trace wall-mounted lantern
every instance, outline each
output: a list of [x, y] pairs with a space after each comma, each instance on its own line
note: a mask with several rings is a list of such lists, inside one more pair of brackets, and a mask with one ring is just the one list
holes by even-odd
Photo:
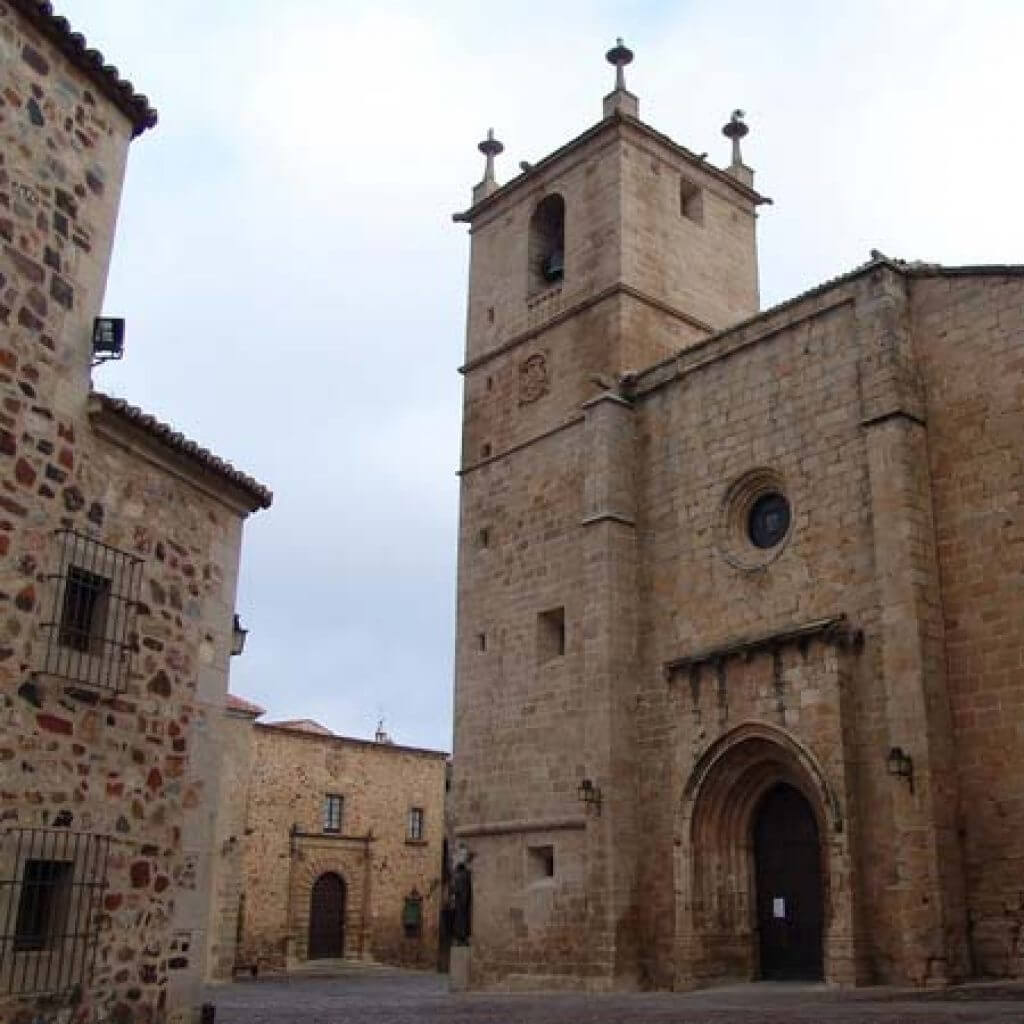
[[585, 807], [589, 806], [594, 808], [596, 812], [599, 816], [601, 812], [602, 798], [601, 789], [594, 785], [593, 781], [589, 778], [583, 778], [580, 783], [577, 790], [578, 798]]
[[914, 793], [914, 773], [912, 757], [903, 751], [901, 747], [897, 746], [891, 748], [887, 756], [886, 762], [888, 774], [900, 778], [904, 778], [908, 781], [910, 792]]
[[92, 363], [94, 367], [105, 361], [122, 359], [124, 350], [125, 318], [110, 317], [95, 317], [91, 342], [92, 350]]
[[239, 616], [236, 612], [233, 617], [232, 631], [231, 652], [231, 656], [238, 656], [242, 654], [244, 650], [248, 630], [242, 627]]

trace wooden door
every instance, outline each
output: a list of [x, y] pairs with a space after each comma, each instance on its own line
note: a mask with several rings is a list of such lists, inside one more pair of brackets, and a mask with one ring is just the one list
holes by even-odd
[[757, 811], [754, 829], [758, 920], [760, 944], [761, 976], [766, 979], [819, 980], [823, 977], [823, 915], [822, 855], [817, 823], [809, 804], [800, 792], [788, 785], [778, 785], [765, 796]]
[[311, 896], [308, 951], [308, 960], [341, 958], [344, 952], [345, 884], [342, 878], [334, 873], [327, 873], [320, 876], [313, 885]]

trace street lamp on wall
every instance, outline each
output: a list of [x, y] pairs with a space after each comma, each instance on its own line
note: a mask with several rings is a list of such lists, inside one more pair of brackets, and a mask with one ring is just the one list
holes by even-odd
[[893, 776], [907, 779], [910, 791], [913, 795], [914, 789], [914, 771], [912, 757], [903, 751], [900, 746], [891, 747], [886, 760], [887, 772]]
[[243, 653], [248, 631], [241, 624], [239, 615], [236, 612], [233, 617], [232, 631], [231, 652], [231, 656], [237, 656]]
[[602, 795], [600, 788], [594, 785], [593, 781], [589, 778], [583, 778], [580, 783], [577, 790], [578, 798], [585, 807], [592, 806], [598, 815], [601, 813]]

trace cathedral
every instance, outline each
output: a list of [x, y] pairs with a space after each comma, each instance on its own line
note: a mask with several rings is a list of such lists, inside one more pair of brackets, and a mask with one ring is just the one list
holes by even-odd
[[733, 153], [724, 170], [642, 121], [623, 72], [633, 55], [620, 41], [607, 55], [616, 77], [599, 122], [501, 186], [494, 176], [501, 143], [488, 133], [485, 174], [457, 221], [469, 226], [471, 248], [464, 375], [453, 782], [454, 848], [473, 873], [471, 939], [453, 950], [453, 970], [469, 988], [682, 989], [734, 980], [817, 979], [840, 986], [889, 983], [939, 987], [967, 977], [1024, 977], [1024, 590], [1024, 266], [935, 266], [873, 255], [864, 265], [765, 311], [760, 308], [755, 224], [762, 197], [740, 149], [747, 127], [738, 110], [723, 129]]

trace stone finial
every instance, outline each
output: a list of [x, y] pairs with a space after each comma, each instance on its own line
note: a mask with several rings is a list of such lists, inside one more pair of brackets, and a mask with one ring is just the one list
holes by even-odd
[[626, 89], [624, 69], [634, 58], [633, 51], [626, 47], [621, 37], [616, 40], [616, 46], [607, 51], [606, 60], [616, 68], [615, 89], [603, 99], [603, 116], [608, 117], [616, 113], [624, 114], [634, 117], [638, 116], [638, 98]]
[[746, 115], [743, 110], [737, 108], [732, 113], [730, 119], [722, 129], [722, 133], [731, 140], [732, 146], [731, 162], [728, 171], [731, 175], [750, 187], [753, 181], [753, 171], [743, 163], [741, 148], [741, 140], [749, 133], [749, 128], [744, 119]]
[[473, 203], [477, 202], [496, 191], [499, 187], [495, 178], [494, 158], [504, 151], [504, 145], [495, 138], [493, 128], [488, 128], [486, 138], [478, 144], [478, 149], [485, 157], [485, 169], [483, 179], [473, 188]]

